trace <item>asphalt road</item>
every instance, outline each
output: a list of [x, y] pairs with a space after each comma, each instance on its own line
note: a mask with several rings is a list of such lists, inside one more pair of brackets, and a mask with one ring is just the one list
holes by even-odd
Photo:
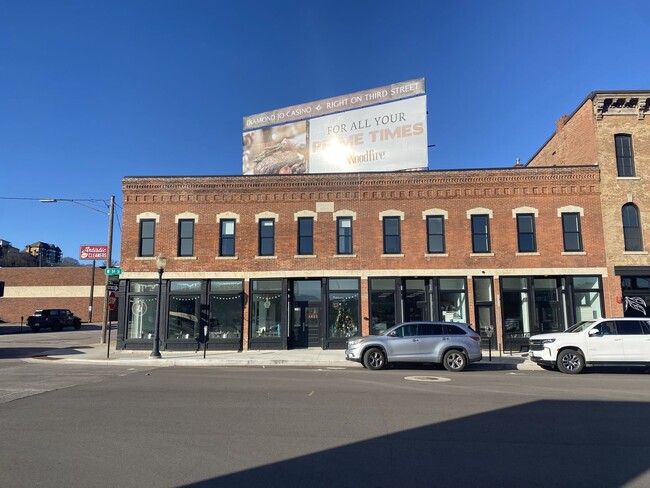
[[63, 364], [23, 363], [14, 360], [0, 371], [0, 387], [25, 375], [43, 375], [43, 384], [71, 383], [0, 404], [0, 486], [114, 487], [119, 486], [158, 487], [184, 486], [199, 487], [364, 487], [459, 486], [463, 487], [554, 486], [591, 487], [650, 486], [650, 374], [594, 373], [572, 376], [549, 372], [468, 371], [454, 374], [431, 368], [400, 368], [377, 372], [357, 369], [225, 368], [166, 368], [141, 370], [110, 366], [82, 367]]

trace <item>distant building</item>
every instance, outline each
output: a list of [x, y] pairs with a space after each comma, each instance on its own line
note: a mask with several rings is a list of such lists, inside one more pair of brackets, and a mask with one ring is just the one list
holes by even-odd
[[39, 266], [43, 267], [48, 266], [60, 266], [62, 261], [62, 251], [58, 246], [38, 241], [25, 247], [24, 252], [31, 254], [39, 259]]
[[12, 252], [18, 252], [18, 249], [12, 246], [10, 242], [6, 240], [0, 239], [0, 256], [6, 255], [7, 253]]

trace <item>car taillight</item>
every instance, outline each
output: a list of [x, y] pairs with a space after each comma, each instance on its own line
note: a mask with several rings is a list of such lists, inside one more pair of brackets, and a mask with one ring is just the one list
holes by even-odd
[[481, 340], [480, 336], [476, 335], [470, 335], [470, 338], [474, 340], [476, 342], [480, 342]]

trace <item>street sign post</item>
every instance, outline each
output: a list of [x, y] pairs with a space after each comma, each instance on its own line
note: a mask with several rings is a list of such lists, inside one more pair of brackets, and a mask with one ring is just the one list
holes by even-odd
[[106, 268], [105, 271], [105, 275], [110, 276], [119, 275], [122, 273], [122, 269], [120, 268]]

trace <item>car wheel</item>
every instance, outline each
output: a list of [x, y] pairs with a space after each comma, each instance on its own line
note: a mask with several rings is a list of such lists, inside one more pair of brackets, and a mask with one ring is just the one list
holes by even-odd
[[74, 328], [77, 330], [81, 329], [81, 323], [79, 322], [75, 322], [74, 324]]
[[377, 348], [370, 348], [364, 355], [363, 359], [363, 363], [366, 368], [372, 370], [378, 370], [383, 369], [386, 365], [386, 357], [384, 353], [381, 349]]
[[583, 369], [585, 364], [584, 357], [578, 351], [571, 349], [565, 349], [558, 354], [557, 363], [557, 367], [562, 373], [571, 374], [579, 374]]
[[445, 369], [452, 372], [456, 372], [463, 371], [467, 364], [467, 360], [465, 356], [461, 351], [455, 350], [449, 350], [444, 354], [443, 359], [443, 365]]
[[39, 332], [40, 330], [40, 326], [33, 326], [31, 327], [32, 331], [33, 332]]

